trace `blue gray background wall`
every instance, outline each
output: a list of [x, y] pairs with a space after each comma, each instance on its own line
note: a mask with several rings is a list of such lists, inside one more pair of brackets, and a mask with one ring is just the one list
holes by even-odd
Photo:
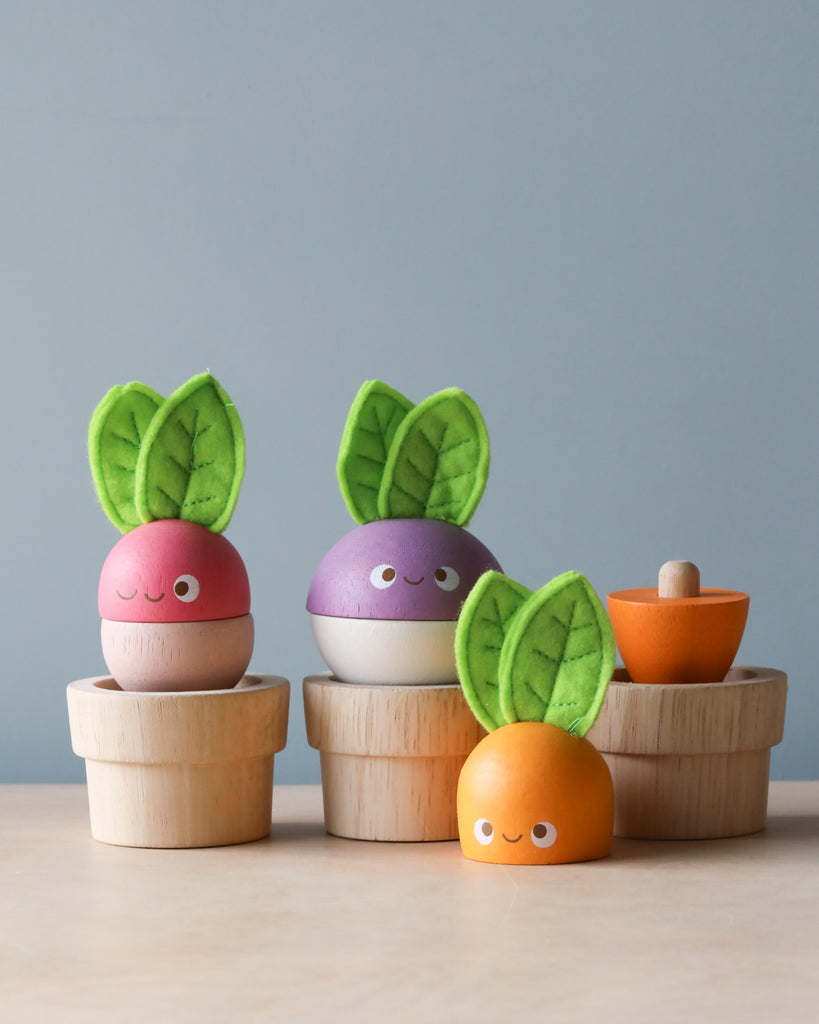
[[336, 486], [333, 463], [346, 411], [361, 381], [379, 376], [416, 400], [453, 383], [471, 392], [484, 409], [494, 452], [489, 487], [471, 526], [516, 578], [534, 587], [569, 567], [584, 572], [599, 592], [651, 583], [666, 558], [689, 558], [699, 563], [704, 584], [743, 589], [753, 598], [740, 662], [783, 668], [791, 679], [785, 741], [773, 754], [775, 777], [817, 777], [816, 526], [817, 353], [819, 9], [815, 3], [723, 3], [5, 3], [0, 12], [0, 331], [3, 346], [2, 643], [0, 781], [81, 781], [84, 765], [71, 753], [63, 688], [73, 678], [103, 673], [95, 598], [99, 567], [117, 535], [96, 503], [84, 453], [87, 418], [109, 385], [139, 378], [167, 394], [191, 374], [210, 367], [243, 414], [249, 466], [229, 535], [250, 568], [258, 636], [253, 668], [286, 675], [294, 682], [289, 745], [277, 759], [278, 781], [318, 781], [318, 758], [305, 742], [300, 695], [301, 676], [321, 668], [303, 607], [309, 579], [323, 552], [352, 525]]

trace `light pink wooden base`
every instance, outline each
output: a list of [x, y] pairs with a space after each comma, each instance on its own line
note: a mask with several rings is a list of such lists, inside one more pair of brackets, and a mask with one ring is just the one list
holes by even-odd
[[252, 614], [235, 618], [187, 622], [155, 623], [120, 622], [103, 619], [101, 623], [101, 644], [106, 665], [111, 675], [124, 690], [173, 692], [230, 688], [239, 682], [249, 665], [254, 645], [254, 624]]

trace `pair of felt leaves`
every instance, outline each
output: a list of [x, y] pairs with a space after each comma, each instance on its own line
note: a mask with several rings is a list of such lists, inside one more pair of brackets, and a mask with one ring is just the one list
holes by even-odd
[[565, 572], [534, 592], [500, 573], [491, 570], [482, 575], [465, 600], [457, 623], [455, 642], [457, 667], [463, 693], [477, 719], [489, 731], [517, 721], [540, 721], [555, 725], [577, 736], [584, 736], [594, 723], [601, 706], [615, 663], [615, 640], [608, 614], [587, 579], [577, 572]]
[[349, 411], [339, 451], [337, 469], [340, 488], [352, 518], [360, 524], [391, 518], [426, 518], [446, 520], [462, 527], [468, 523], [483, 494], [489, 472], [489, 440], [484, 420], [474, 400], [457, 388], [444, 389], [416, 405], [385, 383], [375, 380], [363, 383]]
[[92, 475], [103, 510], [123, 534], [144, 523], [160, 519], [183, 519], [198, 523], [219, 534], [226, 528], [236, 505], [245, 465], [245, 443], [241, 421], [228, 395], [209, 372], [193, 376], [167, 399], [140, 382], [112, 387], [95, 409], [89, 426], [88, 445]]

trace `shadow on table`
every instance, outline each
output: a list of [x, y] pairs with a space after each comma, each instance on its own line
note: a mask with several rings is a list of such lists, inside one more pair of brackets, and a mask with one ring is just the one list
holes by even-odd
[[765, 829], [748, 835], [715, 839], [677, 840], [662, 840], [615, 838], [611, 858], [618, 861], [672, 861], [691, 858], [699, 855], [732, 859], [738, 855], [751, 857], [758, 856], [770, 856], [772, 851], [785, 845], [797, 842], [806, 850], [815, 850], [819, 857], [819, 815], [784, 815], [769, 815]]
[[326, 838], [327, 834], [323, 822], [273, 821], [270, 838], [262, 841], [280, 844], [301, 844], [307, 841], [315, 841]]
[[768, 819], [766, 829], [757, 835], [765, 836], [776, 839], [783, 838], [807, 838], [819, 841], [819, 814], [813, 815], [785, 815], [771, 815]]

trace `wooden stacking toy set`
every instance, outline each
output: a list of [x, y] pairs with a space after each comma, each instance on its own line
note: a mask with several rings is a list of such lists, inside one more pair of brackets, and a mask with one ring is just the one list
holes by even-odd
[[[317, 647], [328, 668], [303, 679], [307, 742], [319, 751], [326, 830], [346, 838], [385, 841], [458, 840], [468, 859], [503, 864], [542, 864], [592, 860], [609, 854], [613, 836], [664, 839], [716, 838], [758, 831], [765, 826], [770, 749], [782, 739], [787, 681], [779, 670], [733, 665], [749, 612], [747, 594], [699, 587], [699, 572], [691, 563], [669, 562], [661, 568], [657, 587], [612, 592], [605, 608], [585, 576], [566, 571], [535, 591], [505, 576], [495, 556], [466, 528], [489, 477], [489, 441], [475, 401], [454, 387], [416, 404], [381, 381], [367, 381], [351, 407], [339, 450], [338, 483], [355, 525], [322, 559], [309, 586], [307, 609]], [[86, 760], [92, 836], [106, 843], [146, 847], [196, 847], [247, 842], [270, 834], [274, 755], [286, 746], [290, 682], [278, 676], [245, 674], [254, 648], [249, 581], [242, 559], [225, 537], [244, 469], [244, 437], [234, 405], [213, 376], [195, 376], [165, 401], [142, 383], [113, 388], [96, 408], [88, 434], [92, 474], [103, 509], [124, 535], [103, 565], [99, 590], [103, 653], [110, 675], [71, 682], [67, 698], [73, 750]], [[626, 667], [614, 667], [618, 647]]]

